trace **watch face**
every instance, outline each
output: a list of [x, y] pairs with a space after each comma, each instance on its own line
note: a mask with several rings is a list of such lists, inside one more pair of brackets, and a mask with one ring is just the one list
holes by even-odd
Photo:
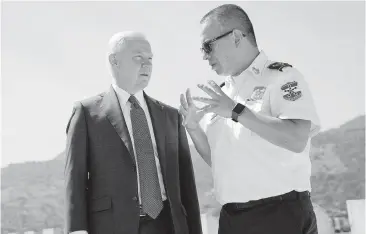
[[245, 108], [245, 106], [239, 103], [234, 107], [234, 108], [232, 112], [232, 119], [234, 122], [238, 122], [238, 118], [241, 113], [242, 113]]
[[245, 106], [239, 103], [238, 103], [233, 110], [235, 113], [239, 114], [244, 110]]

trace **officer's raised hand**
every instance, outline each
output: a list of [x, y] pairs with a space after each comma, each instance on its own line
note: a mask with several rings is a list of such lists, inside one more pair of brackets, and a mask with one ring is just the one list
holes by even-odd
[[233, 100], [222, 91], [219, 85], [218, 85], [213, 81], [212, 80], [208, 82], [212, 89], [209, 87], [205, 85], [199, 84], [198, 87], [208, 94], [211, 98], [197, 97], [193, 97], [193, 101], [194, 100], [206, 103], [210, 105], [210, 107], [205, 107], [206, 114], [208, 112], [212, 112], [225, 118], [230, 118], [232, 114], [232, 110], [233, 110], [236, 104], [234, 100]]
[[188, 129], [196, 129], [199, 125], [200, 120], [202, 119], [204, 115], [210, 111], [210, 109], [214, 107], [216, 105], [207, 105], [202, 108], [198, 108], [193, 102], [189, 89], [186, 90], [186, 95], [182, 94], [180, 96], [180, 101], [181, 105], [180, 106], [179, 111], [183, 116], [183, 126], [184, 126]]

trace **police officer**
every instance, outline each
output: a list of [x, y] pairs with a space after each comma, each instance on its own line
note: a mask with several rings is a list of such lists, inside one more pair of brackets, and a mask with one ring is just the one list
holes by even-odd
[[[258, 49], [252, 24], [246, 13], [238, 5], [226, 4], [213, 9], [201, 19], [202, 29], [202, 48], [204, 58], [218, 75], [227, 77], [224, 83], [219, 86], [213, 81], [209, 81], [209, 85], [197, 85], [209, 96], [205, 97], [191, 97], [189, 89], [180, 98], [181, 104], [180, 111], [184, 118], [184, 124], [193, 141], [198, 152], [212, 168], [215, 196], [222, 205], [219, 222], [219, 234], [234, 234], [238, 233], [253, 234], [317, 234], [316, 218], [310, 198], [311, 184], [310, 185], [311, 165], [309, 156], [310, 140], [319, 130], [319, 122], [310, 90], [301, 73], [290, 64], [269, 60], [264, 52]], [[207, 104], [202, 108], [198, 108], [193, 100]]]

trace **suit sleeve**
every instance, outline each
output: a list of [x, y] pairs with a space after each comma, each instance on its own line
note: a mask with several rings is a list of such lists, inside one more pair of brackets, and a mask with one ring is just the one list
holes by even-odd
[[185, 129], [182, 125], [182, 118], [179, 113], [178, 123], [179, 127], [179, 165], [180, 187], [182, 203], [186, 211], [189, 230], [189, 234], [202, 234], [202, 229], [200, 215], [200, 211], [198, 198], [196, 186], [194, 173], [188, 141]]
[[88, 177], [87, 156], [88, 152], [87, 129], [86, 121], [82, 104], [79, 102], [74, 105], [73, 111], [66, 129], [67, 137], [66, 148], [65, 155], [66, 153], [66, 158], [64, 174], [65, 182], [65, 233], [70, 233], [76, 231], [88, 231], [87, 216], [87, 183]]

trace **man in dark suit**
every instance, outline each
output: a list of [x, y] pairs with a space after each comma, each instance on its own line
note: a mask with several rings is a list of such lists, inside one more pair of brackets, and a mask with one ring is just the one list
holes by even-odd
[[114, 35], [110, 40], [108, 59], [111, 73], [113, 77], [113, 83], [109, 90], [104, 93], [76, 103], [67, 128], [67, 138], [65, 176], [66, 204], [65, 233], [115, 234], [202, 234], [199, 206], [190, 152], [185, 129], [182, 125], [182, 118], [178, 110], [153, 99], [142, 90], [149, 84], [152, 68], [152, 54], [150, 44], [142, 33], [134, 32], [122, 32]]

